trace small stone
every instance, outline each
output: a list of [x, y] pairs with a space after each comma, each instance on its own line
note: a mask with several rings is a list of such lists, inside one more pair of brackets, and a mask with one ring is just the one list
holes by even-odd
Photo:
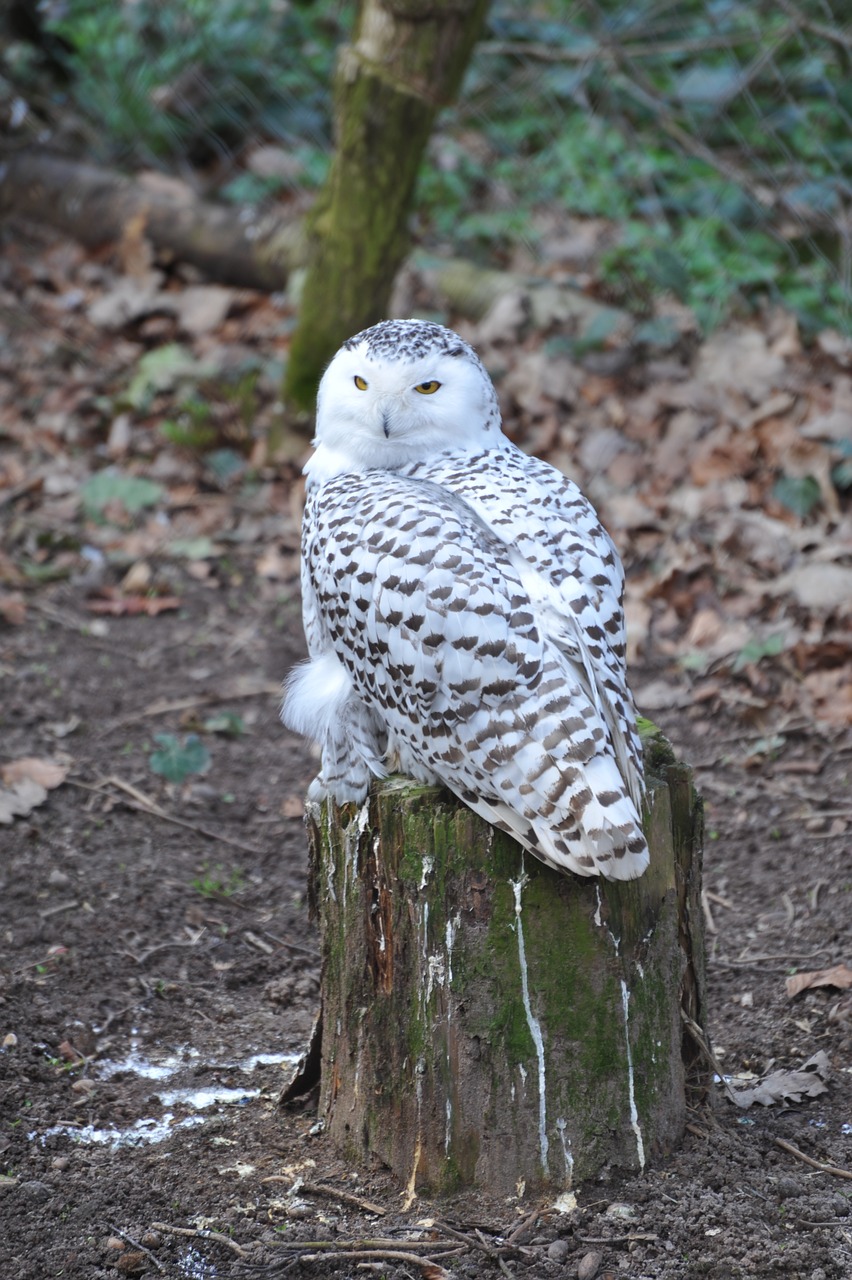
[[51, 1168], [56, 1171], [63, 1172], [69, 1167], [71, 1162], [70, 1157], [66, 1156], [57, 1156], [51, 1162]]
[[2, 1042], [2, 1046], [4, 1049], [17, 1047], [18, 1043], [18, 1038], [14, 1033], [10, 1032], [5, 1035]]
[[52, 1193], [48, 1187], [43, 1183], [36, 1180], [19, 1183], [19, 1191], [23, 1193], [32, 1201], [36, 1203], [42, 1203], [52, 1199]]
[[49, 874], [47, 883], [50, 888], [67, 888], [71, 883], [71, 877], [59, 868], [53, 868]]
[[567, 1241], [563, 1239], [557, 1239], [550, 1244], [547, 1250], [547, 1255], [550, 1260], [557, 1263], [564, 1263], [571, 1252], [571, 1247]]
[[125, 1248], [125, 1242], [120, 1238], [116, 1236], [110, 1236], [105, 1242], [105, 1248], [116, 1252], [122, 1252]]
[[636, 1211], [633, 1205], [620, 1202], [613, 1202], [605, 1209], [604, 1217], [626, 1220], [633, 1220], [636, 1216]]
[[603, 1260], [603, 1255], [597, 1251], [589, 1251], [581, 1260], [578, 1266], [578, 1280], [593, 1280], [597, 1274]]

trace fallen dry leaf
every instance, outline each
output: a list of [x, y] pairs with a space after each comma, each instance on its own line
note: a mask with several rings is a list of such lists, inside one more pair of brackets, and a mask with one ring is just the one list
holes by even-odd
[[4, 785], [0, 787], [0, 824], [9, 825], [17, 817], [27, 816], [32, 810], [44, 803], [50, 790], [61, 785], [68, 773], [68, 766], [48, 758], [25, 757], [8, 763], [0, 767], [0, 777]]
[[129, 595], [143, 595], [148, 591], [153, 580], [153, 571], [147, 561], [142, 560], [134, 562], [121, 581], [120, 588], [123, 593]]
[[852, 610], [852, 569], [845, 566], [827, 563], [816, 563], [812, 560], [803, 563], [781, 577], [771, 587], [773, 594], [780, 595], [790, 594], [806, 609], [833, 611], [845, 614]]
[[305, 805], [304, 798], [299, 795], [290, 795], [284, 799], [281, 803], [279, 811], [282, 817], [289, 818], [303, 818], [305, 814]]
[[0, 619], [11, 625], [18, 626], [23, 625], [26, 619], [26, 604], [23, 596], [19, 593], [0, 593]]
[[715, 334], [702, 345], [697, 364], [697, 377], [707, 385], [724, 389], [733, 388], [747, 396], [754, 405], [766, 401], [784, 370], [784, 361], [780, 355], [770, 349], [766, 336], [758, 329], [732, 326]]
[[106, 599], [91, 599], [86, 602], [88, 611], [99, 615], [120, 616], [129, 616], [144, 615], [153, 617], [164, 611], [178, 610], [182, 604], [178, 597], [151, 597], [129, 596]]
[[49, 758], [25, 757], [0, 766], [0, 777], [7, 786], [13, 786], [27, 780], [35, 782], [46, 790], [54, 789], [63, 783], [68, 773], [68, 765]]
[[852, 989], [852, 969], [845, 964], [841, 963], [832, 968], [796, 974], [786, 979], [786, 988], [788, 997], [793, 998], [802, 991], [821, 986], [830, 986], [842, 990]]
[[825, 1081], [830, 1075], [829, 1061], [825, 1052], [820, 1050], [797, 1070], [788, 1071], [780, 1070], [771, 1073], [752, 1087], [741, 1089], [731, 1088], [730, 1097], [740, 1108], [747, 1108], [756, 1103], [765, 1106], [786, 1102], [798, 1102], [827, 1092]]
[[46, 789], [31, 779], [23, 779], [10, 788], [0, 788], [0, 824], [8, 825], [17, 817], [27, 816], [32, 810], [42, 804], [46, 798], [48, 793]]

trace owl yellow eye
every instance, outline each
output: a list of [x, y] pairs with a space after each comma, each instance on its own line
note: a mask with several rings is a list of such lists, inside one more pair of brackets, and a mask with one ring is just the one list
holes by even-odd
[[368, 388], [368, 384], [360, 375], [355, 375], [353, 380], [356, 388], [362, 391], [366, 390]]
[[434, 394], [442, 385], [438, 380], [429, 380], [417, 385], [413, 388], [420, 394], [429, 395]]

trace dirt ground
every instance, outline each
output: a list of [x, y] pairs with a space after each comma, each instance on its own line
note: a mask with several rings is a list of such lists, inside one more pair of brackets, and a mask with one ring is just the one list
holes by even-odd
[[[299, 802], [315, 766], [308, 749], [277, 723], [277, 686], [301, 650], [293, 504], [262, 489], [242, 511], [253, 537], [226, 539], [215, 557], [158, 559], [150, 554], [151, 519], [118, 519], [106, 569], [91, 548], [106, 547], [105, 527], [80, 511], [76, 491], [91, 465], [90, 426], [59, 430], [50, 387], [67, 389], [67, 323], [51, 346], [42, 334], [38, 375], [11, 357], [1, 371], [18, 394], [29, 434], [15, 433], [10, 397], [0, 399], [5, 487], [0, 489], [7, 604], [0, 616], [0, 763], [49, 758], [60, 770], [45, 799], [0, 829], [0, 1272], [2, 1280], [142, 1277], [354, 1276], [369, 1271], [392, 1278], [496, 1275], [664, 1280], [696, 1276], [841, 1280], [852, 1276], [852, 993], [843, 989], [850, 956], [852, 731], [817, 698], [812, 666], [766, 648], [742, 664], [721, 662], [714, 631], [700, 666], [682, 659], [701, 645], [694, 618], [746, 619], [754, 603], [707, 572], [725, 517], [707, 542], [704, 511], [637, 519], [599, 490], [629, 564], [636, 699], [692, 764], [706, 803], [710, 1033], [725, 1075], [747, 1078], [801, 1065], [822, 1049], [830, 1067], [826, 1092], [809, 1099], [738, 1109], [722, 1093], [694, 1111], [683, 1145], [637, 1177], [610, 1174], [579, 1189], [568, 1213], [524, 1195], [496, 1203], [476, 1194], [403, 1208], [402, 1190], [385, 1171], [345, 1166], [318, 1131], [312, 1103], [283, 1111], [276, 1098], [305, 1042], [318, 1004], [318, 947], [306, 908], [306, 847]], [[831, 608], [799, 603], [784, 614], [840, 699], [847, 653]], [[176, 784], [151, 771], [151, 753], [162, 733], [199, 734], [210, 753], [209, 767]], [[169, 483], [171, 521], [234, 502], [213, 485], [193, 489], [148, 456], [144, 467]], [[173, 604], [136, 613], [125, 573], [147, 555], [159, 587], [138, 597]], [[840, 965], [834, 981], [789, 997], [784, 978]], [[67, 570], [15, 578], [22, 562]], [[45, 465], [38, 490], [26, 485], [35, 454]], [[37, 313], [41, 285], [28, 277], [30, 315]], [[650, 445], [643, 456], [658, 475], [666, 459]], [[761, 599], [762, 617], [777, 626], [780, 606]], [[601, 456], [581, 460], [590, 475], [610, 464]], [[124, 336], [109, 348], [132, 364]], [[544, 419], [538, 438], [553, 447], [553, 430]], [[92, 596], [116, 607], [92, 616]], [[827, 543], [814, 529], [798, 546]], [[83, 394], [67, 412], [86, 418]]]
[[[48, 593], [28, 625], [4, 636], [3, 754], [56, 754], [56, 728], [78, 716], [70, 781], [2, 835], [3, 965], [0, 995], [3, 1190], [0, 1194], [0, 1273], [9, 1280], [116, 1275], [239, 1276], [284, 1263], [293, 1241], [430, 1236], [418, 1223], [438, 1218], [465, 1232], [505, 1238], [536, 1202], [489, 1203], [473, 1196], [400, 1212], [401, 1190], [380, 1170], [351, 1170], [315, 1135], [313, 1110], [281, 1111], [275, 1097], [307, 1035], [318, 997], [317, 944], [305, 908], [305, 841], [300, 819], [280, 817], [282, 800], [303, 790], [312, 770], [307, 751], [277, 725], [273, 685], [299, 650], [292, 608], [234, 587], [222, 598], [188, 582], [180, 615], [117, 620], [95, 639], [67, 586]], [[830, 1020], [837, 993], [817, 989], [790, 1005], [783, 978], [799, 959], [817, 968], [847, 955], [851, 882], [842, 842], [808, 834], [795, 818], [801, 775], [789, 766], [823, 760], [832, 745], [814, 734], [803, 735], [784, 769], [748, 775], [725, 761], [727, 725], [687, 712], [664, 723], [682, 753], [694, 761], [708, 804], [707, 885], [731, 906], [712, 906], [716, 926], [709, 968], [713, 1040], [728, 1070], [765, 1070], [768, 1060], [796, 1065], [823, 1047], [834, 1065], [828, 1094], [800, 1106], [739, 1111], [723, 1098], [696, 1113], [683, 1146], [640, 1178], [611, 1178], [580, 1189], [574, 1213], [543, 1212], [506, 1265], [517, 1275], [574, 1275], [583, 1256], [601, 1253], [601, 1272], [633, 1277], [739, 1276], [842, 1277], [852, 1275], [852, 1185], [802, 1163], [775, 1145], [780, 1137], [815, 1159], [852, 1167], [852, 1027], [848, 1015]], [[126, 806], [133, 796], [103, 782], [114, 777], [151, 794], [146, 755], [153, 729], [181, 715], [147, 716], [153, 695], [170, 700], [211, 697], [241, 708], [251, 731], [215, 741], [211, 770], [182, 797], [180, 827]], [[299, 1191], [298, 1179], [358, 1194], [387, 1210], [381, 1221], [338, 1200]], [[827, 793], [837, 796], [849, 785], [849, 746], [820, 776]], [[229, 703], [236, 670], [260, 677], [261, 693]], [[298, 1263], [293, 1274], [355, 1274], [353, 1262]], [[459, 1274], [479, 1275], [493, 1263], [469, 1252], [452, 1265]], [[386, 1275], [411, 1275], [411, 1264], [386, 1263]], [[154, 798], [175, 812], [165, 783]], [[225, 1240], [167, 1230], [221, 1232]]]

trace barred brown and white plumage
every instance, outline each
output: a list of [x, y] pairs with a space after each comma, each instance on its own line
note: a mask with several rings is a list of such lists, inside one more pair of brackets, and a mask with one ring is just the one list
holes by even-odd
[[308, 493], [303, 525], [303, 611], [310, 661], [290, 675], [282, 715], [287, 724], [322, 744], [322, 771], [310, 790], [314, 799], [330, 794], [340, 803], [364, 799], [371, 777], [395, 769], [422, 781], [442, 783], [494, 825], [510, 832], [532, 853], [558, 868], [623, 880], [641, 874], [649, 858], [639, 815], [643, 790], [641, 756], [625, 669], [621, 566], [613, 544], [579, 489], [549, 465], [525, 455], [503, 435], [494, 387], [473, 349], [444, 327], [422, 321], [390, 321], [354, 336], [333, 359], [320, 384], [315, 453], [307, 465]]

